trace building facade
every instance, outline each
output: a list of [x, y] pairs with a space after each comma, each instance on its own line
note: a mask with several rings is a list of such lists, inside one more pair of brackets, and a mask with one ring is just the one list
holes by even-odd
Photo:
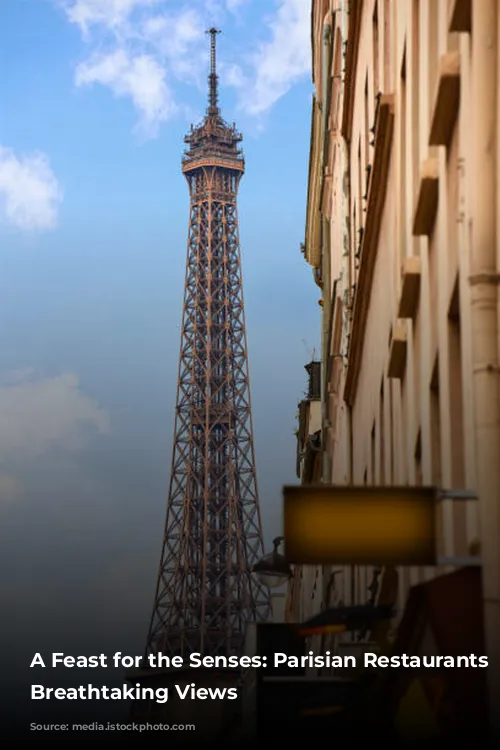
[[[389, 630], [395, 638], [409, 604], [410, 591], [436, 580], [455, 580], [460, 558], [481, 557], [481, 567], [477, 567], [482, 633], [490, 662], [488, 691], [490, 707], [500, 708], [500, 395], [499, 387], [500, 169], [499, 165], [500, 9], [497, 0], [315, 0], [312, 4], [312, 37], [313, 97], [306, 235], [303, 251], [322, 294], [321, 482], [339, 485], [426, 485], [476, 495], [476, 500], [445, 500], [437, 506], [438, 554], [443, 566], [380, 571], [379, 595], [395, 602], [397, 615]], [[366, 603], [376, 569], [354, 566], [335, 576], [344, 604]], [[328, 606], [327, 586], [333, 571], [322, 569], [322, 606]], [[296, 586], [289, 591], [288, 611], [293, 618], [295, 598], [307, 596]]]
[[[299, 401], [297, 409], [297, 428], [296, 432], [297, 442], [296, 475], [301, 484], [320, 483], [322, 475], [322, 456], [321, 443], [322, 421], [321, 388], [321, 362], [314, 359], [305, 366], [307, 374], [307, 387], [303, 398]], [[313, 616], [320, 610], [322, 602], [322, 569], [307, 566], [295, 566], [293, 576], [287, 587], [287, 595], [285, 615], [288, 622], [299, 622]]]

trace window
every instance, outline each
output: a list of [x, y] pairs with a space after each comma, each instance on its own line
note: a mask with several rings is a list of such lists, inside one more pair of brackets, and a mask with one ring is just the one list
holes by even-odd
[[[401, 252], [404, 258], [407, 253], [407, 248], [406, 235], [407, 229], [406, 225], [407, 211], [406, 203], [407, 197], [407, 168], [406, 164], [407, 160], [406, 156], [407, 142], [407, 103], [406, 58], [406, 48], [403, 54], [403, 59], [400, 81], [399, 135], [399, 153], [400, 169], [398, 190], [399, 194], [399, 245], [400, 253], [399, 260], [401, 260]], [[396, 271], [399, 279], [400, 266], [400, 262], [398, 262]]]
[[368, 83], [368, 74], [365, 79], [364, 100], [364, 163], [366, 174], [364, 182], [365, 189], [362, 192], [367, 193], [366, 187], [368, 174], [367, 169], [370, 160], [369, 157], [369, 147], [370, 139], [369, 135], [370, 128], [370, 124], [369, 120], [370, 116], [369, 112]]
[[[439, 360], [436, 359], [431, 379], [430, 390], [430, 417], [431, 439], [431, 462], [432, 484], [437, 487], [441, 487], [441, 426], [440, 403], [439, 372]], [[444, 551], [444, 524], [442, 504], [437, 507], [436, 520], [436, 531], [438, 550], [437, 548], [438, 555], [442, 555]]]
[[[448, 315], [448, 370], [449, 384], [448, 391], [450, 402], [451, 470], [451, 482], [453, 487], [458, 488], [465, 486], [465, 457], [463, 413], [462, 357], [458, 277], [457, 275]], [[453, 538], [454, 548], [454, 554], [460, 555], [467, 554], [467, 528], [466, 509], [464, 504], [455, 503], [453, 508], [454, 520]]]
[[379, 92], [380, 88], [379, 73], [379, 33], [378, 10], [378, 0], [375, 0], [373, 17], [372, 22], [372, 32], [373, 54], [373, 84], [375, 95]]
[[384, 382], [382, 378], [379, 405], [379, 417], [378, 421], [379, 433], [379, 483], [384, 486], [385, 480], [385, 423], [385, 411], [384, 388]]
[[392, 26], [390, 14], [391, 12], [391, 7], [395, 7], [393, 0], [384, 0], [383, 22], [384, 24], [384, 90], [388, 92], [392, 90], [391, 81], [391, 64], [392, 42]]
[[[420, 166], [420, 137], [419, 118], [420, 96], [419, 66], [420, 62], [419, 56], [420, 46], [419, 0], [413, 0], [412, 27], [412, 43], [411, 56], [412, 60], [411, 69], [412, 112], [411, 117], [411, 147], [413, 193], [409, 196], [412, 200], [412, 207], [416, 202], [416, 195], [418, 190]], [[418, 254], [418, 238], [413, 238], [414, 250], [414, 254]]]
[[389, 450], [390, 474], [389, 480], [394, 485], [396, 481], [395, 472], [395, 464], [394, 447], [395, 443], [394, 436], [395, 425], [394, 410], [394, 401], [393, 384], [391, 380], [388, 383], [389, 409], [389, 442], [388, 446]]
[[[433, 2], [428, 4], [429, 9], [428, 14], [428, 43], [427, 47], [428, 61], [428, 82], [429, 86], [428, 93], [428, 99], [429, 115], [428, 126], [430, 129], [437, 80], [438, 60], [438, 16], [439, 12], [438, 3]], [[432, 156], [438, 147], [431, 147], [429, 155]]]
[[372, 484], [376, 484], [376, 424], [374, 420], [371, 432], [371, 444], [370, 442], [371, 452], [370, 459], [371, 465], [370, 467]]
[[422, 486], [422, 450], [421, 431], [419, 430], [415, 446], [414, 457], [415, 461], [414, 470], [415, 477], [414, 481], [416, 486]]

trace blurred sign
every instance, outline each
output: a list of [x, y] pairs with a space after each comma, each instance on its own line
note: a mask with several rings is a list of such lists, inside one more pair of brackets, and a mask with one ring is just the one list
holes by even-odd
[[434, 487], [365, 487], [322, 485], [314, 486], [300, 485], [284, 487], [284, 535], [285, 557], [289, 563], [312, 565], [330, 564], [377, 565], [436, 565], [436, 502], [439, 495]]

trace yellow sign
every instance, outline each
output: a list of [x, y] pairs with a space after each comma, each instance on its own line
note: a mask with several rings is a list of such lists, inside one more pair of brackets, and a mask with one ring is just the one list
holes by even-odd
[[436, 565], [436, 489], [431, 487], [365, 487], [322, 485], [314, 486], [300, 485], [284, 487], [284, 535], [285, 557], [289, 563], [312, 565], [328, 564], [379, 565]]

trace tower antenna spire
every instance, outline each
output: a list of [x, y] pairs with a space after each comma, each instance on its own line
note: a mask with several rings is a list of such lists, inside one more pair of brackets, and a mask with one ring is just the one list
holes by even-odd
[[219, 113], [218, 104], [218, 77], [216, 71], [216, 36], [222, 32], [214, 27], [212, 27], [205, 32], [210, 35], [210, 72], [208, 80], [209, 84], [209, 99], [208, 114], [215, 115]]

